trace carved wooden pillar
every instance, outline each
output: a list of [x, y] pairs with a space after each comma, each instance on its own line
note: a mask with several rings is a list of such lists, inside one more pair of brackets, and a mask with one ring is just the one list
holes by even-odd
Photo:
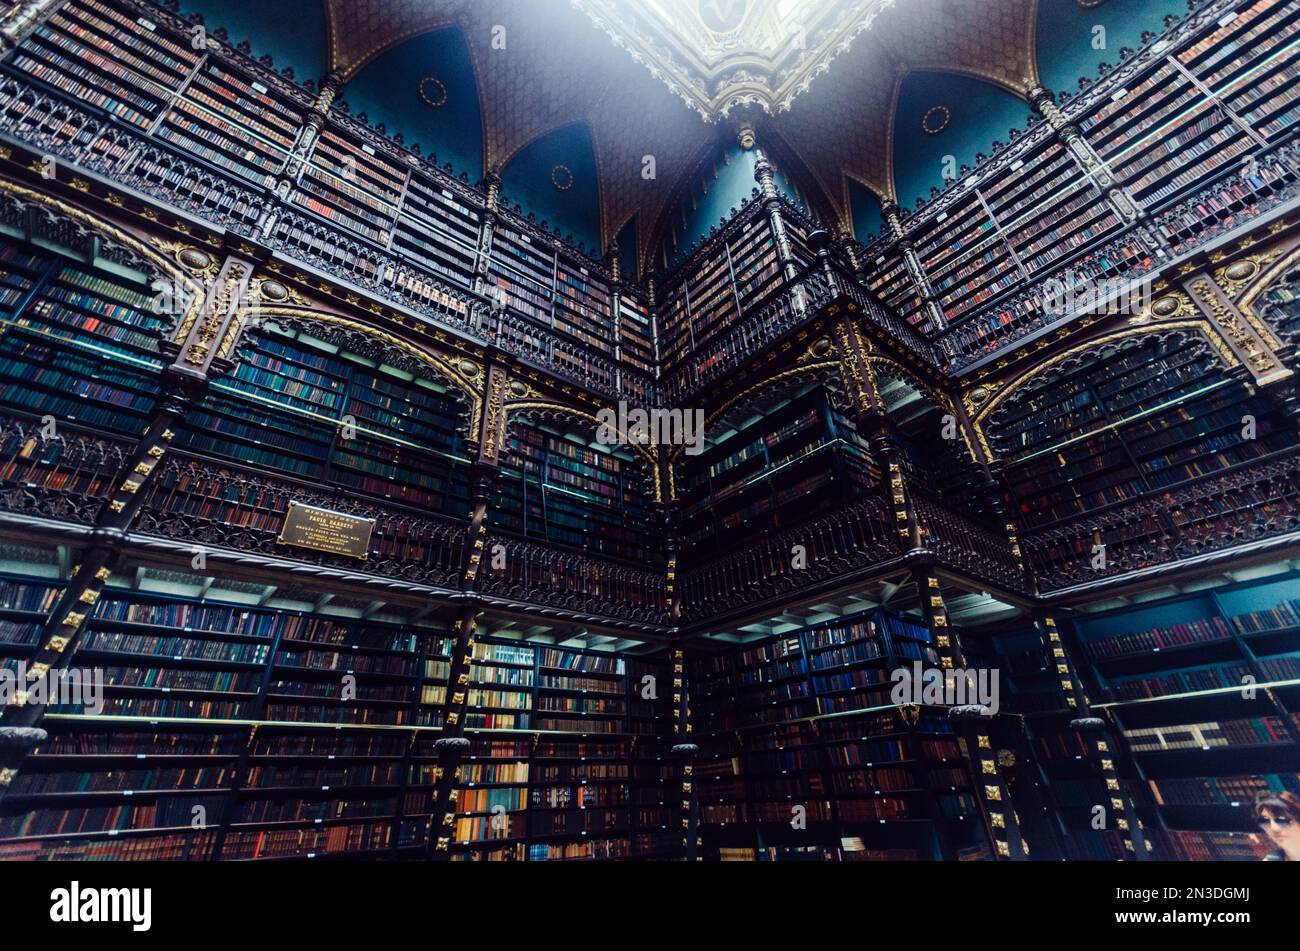
[[857, 420], [861, 433], [866, 437], [881, 468], [886, 490], [891, 501], [895, 536], [903, 553], [921, 548], [919, 525], [906, 491], [903, 458], [894, 423], [885, 412], [875, 375], [867, 356], [871, 345], [859, 333], [849, 313], [841, 313], [833, 326], [834, 345], [839, 359], [841, 376], [857, 410]]
[[[998, 859], [1017, 861], [1025, 859], [1029, 853], [1028, 845], [1023, 839], [1003, 767], [997, 756], [996, 735], [1007, 726], [981, 705], [968, 703], [949, 707], [948, 712], [954, 731], [963, 742], [973, 776], [974, 793]], [[912, 576], [918, 592], [922, 610], [945, 676], [963, 677], [968, 669], [959, 641], [952, 628], [940, 581], [927, 558], [912, 566]]]
[[[434, 803], [426, 853], [435, 861], [449, 861], [463, 761], [470, 750], [470, 742], [464, 735], [468, 695], [471, 688], [470, 670], [474, 661], [474, 637], [481, 614], [474, 605], [465, 605], [460, 610], [454, 628], [447, 689], [443, 704], [442, 735], [433, 745], [439, 761], [435, 771]], [[477, 457], [473, 465], [470, 519], [466, 530], [467, 553], [461, 589], [468, 592], [475, 588], [486, 551], [486, 514], [504, 441], [505, 423], [504, 402], [510, 374], [510, 355], [491, 347], [482, 376], [484, 389], [483, 408], [476, 437]]]
[[1250, 311], [1241, 311], [1209, 272], [1202, 271], [1186, 276], [1181, 284], [1190, 299], [1219, 334], [1228, 347], [1244, 366], [1254, 384], [1261, 388], [1292, 378], [1295, 374], [1285, 363], [1279, 353], [1285, 345], [1269, 327]]
[[690, 720], [689, 699], [685, 652], [679, 645], [671, 651], [672, 665], [674, 716], [674, 743], [671, 754], [678, 760], [681, 786], [681, 824], [686, 861], [700, 860], [700, 814], [694, 767], [700, 748], [694, 741], [692, 724]]
[[484, 180], [486, 199], [480, 218], [480, 229], [474, 267], [472, 287], [474, 293], [482, 295], [487, 293], [488, 277], [495, 230], [498, 214], [501, 179], [495, 171], [489, 171]]
[[1046, 612], [1036, 612], [1035, 625], [1042, 632], [1049, 662], [1058, 678], [1067, 705], [1074, 714], [1069, 724], [1070, 728], [1086, 735], [1087, 757], [1097, 765], [1104, 789], [1102, 805], [1115, 829], [1122, 833], [1126, 849], [1137, 860], [1147, 860], [1151, 847], [1144, 839], [1142, 824], [1136, 813], [1132, 798], [1126, 790], [1115, 766], [1113, 737], [1107, 730], [1105, 721], [1093, 714], [1083, 685], [1069, 651], [1061, 637], [1055, 618]]
[[797, 276], [797, 265], [794, 259], [785, 225], [780, 210], [780, 194], [775, 181], [775, 170], [763, 149], [758, 146], [753, 127], [748, 125], [741, 128], [738, 135], [738, 141], [743, 149], [755, 151], [754, 177], [759, 187], [759, 200], [763, 203], [775, 241], [778, 259], [785, 277], [790, 280]]
[[606, 262], [611, 274], [610, 299], [612, 338], [614, 346], [614, 357], [615, 391], [622, 394], [622, 370], [623, 364], [621, 340], [622, 308], [621, 304], [622, 294], [622, 279], [618, 245], [615, 239], [611, 244], [606, 256]]
[[67, 0], [24, 0], [0, 22], [0, 56], [6, 55], [18, 46], [46, 20], [66, 4]]
[[329, 111], [343, 85], [342, 75], [337, 72], [332, 72], [323, 79], [317, 97], [305, 118], [301, 134], [272, 185], [273, 199], [263, 211], [255, 231], [260, 240], [267, 240], [272, 237], [281, 214], [283, 204], [288, 201], [293, 187], [300, 180], [313, 152], [321, 130], [328, 116]]
[[1123, 220], [1135, 225], [1146, 245], [1162, 258], [1172, 257], [1172, 250], [1160, 231], [1152, 227], [1149, 215], [1136, 199], [1116, 181], [1105, 164], [1080, 132], [1059, 109], [1051, 92], [1041, 85], [1032, 83], [1027, 93], [1030, 103], [1037, 112], [1044, 117], [1076, 163], [1096, 184]]
[[896, 202], [890, 201], [883, 204], [881, 210], [882, 218], [890, 234], [895, 241], [903, 257], [906, 268], [922, 305], [936, 333], [947, 329], [948, 322], [932, 286], [911, 241], [907, 236], [903, 227], [899, 207]]
[[235, 346], [242, 330], [242, 321], [235, 318], [249, 299], [249, 287], [256, 266], [251, 256], [227, 255], [219, 268], [215, 279], [207, 289], [201, 306], [188, 312], [179, 327], [175, 339], [162, 344], [164, 353], [172, 359], [171, 372], [197, 380], [206, 380], [210, 371], [230, 362], [235, 354]]

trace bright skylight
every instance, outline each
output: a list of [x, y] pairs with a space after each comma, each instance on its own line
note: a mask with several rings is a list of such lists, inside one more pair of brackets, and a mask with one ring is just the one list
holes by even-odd
[[820, 17], [829, 4], [824, 0], [643, 0], [645, 11], [655, 17], [702, 60], [709, 64], [723, 56], [747, 52], [769, 55], [784, 48], [800, 48], [806, 44], [805, 32], [815, 19]]
[[848, 49], [855, 36], [869, 28], [879, 12], [894, 5], [897, 0], [571, 0], [578, 7], [586, 11], [596, 23], [707, 120], [727, 115], [732, 107], [751, 104], [772, 112], [787, 109], [795, 96], [808, 89], [813, 76], [825, 72], [831, 59]]

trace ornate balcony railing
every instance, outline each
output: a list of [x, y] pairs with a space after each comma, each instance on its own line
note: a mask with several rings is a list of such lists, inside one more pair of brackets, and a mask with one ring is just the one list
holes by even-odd
[[[1155, 242], [1149, 243], [1138, 228], [1130, 227], [1100, 245], [1071, 258], [1068, 263], [1034, 279], [1028, 286], [979, 308], [934, 340], [950, 372], [958, 371], [990, 354], [1010, 352], [1011, 344], [1042, 329], [1096, 309], [1089, 302], [1087, 311], [1048, 312], [1045, 307], [1046, 288], [1075, 285], [1077, 276], [1096, 264], [1116, 281], [1142, 281], [1165, 269], [1177, 258], [1161, 255]], [[1150, 233], [1164, 235], [1178, 257], [1192, 252], [1225, 233], [1300, 197], [1300, 144], [1294, 139], [1276, 144], [1258, 156], [1252, 169], [1237, 166], [1199, 191], [1152, 212]], [[1202, 209], [1219, 205], [1216, 199], [1224, 189], [1248, 196], [1216, 215], [1206, 217]], [[990, 332], [985, 319], [989, 313], [1007, 314], [1008, 321]], [[1144, 255], [1130, 263], [1137, 247], [1145, 248]]]
[[264, 192], [244, 180], [190, 160], [152, 140], [131, 131], [112, 117], [98, 115], [80, 104], [40, 90], [25, 77], [8, 75], [0, 79], [0, 127], [9, 135], [80, 168], [148, 194], [219, 225], [250, 236], [264, 205]]
[[[684, 405], [702, 388], [722, 378], [793, 330], [812, 322], [827, 304], [842, 297], [851, 300], [864, 318], [933, 366], [939, 366], [932, 345], [909, 324], [883, 304], [846, 269], [832, 262], [813, 264], [792, 279], [783, 281], [727, 329], [681, 361], [669, 377], [669, 396], [674, 405]], [[697, 368], [703, 357], [709, 357], [705, 369]]]
[[1169, 565], [1198, 556], [1300, 531], [1300, 452], [1289, 450], [1223, 473], [1207, 475], [1171, 489], [1132, 499], [1099, 513], [1081, 516], [1023, 536], [1022, 549], [1043, 593], [1163, 565]]
[[[126, 128], [118, 119], [100, 114], [53, 91], [43, 90], [21, 74], [5, 73], [0, 66], [0, 132], [88, 172], [125, 186], [235, 232], [252, 238], [265, 213], [279, 202], [262, 181], [253, 182], [188, 157], [171, 145]], [[302, 263], [439, 324], [479, 340], [495, 339], [502, 347], [533, 361], [554, 375], [615, 398], [625, 394], [643, 400], [653, 393], [652, 381], [551, 332], [506, 314], [493, 322], [486, 298], [454, 287], [415, 262], [290, 206], [282, 206], [266, 243], [290, 260]], [[359, 122], [347, 125], [354, 134]]]
[[69, 424], [58, 423], [55, 432], [46, 437], [47, 427], [41, 423], [5, 418], [0, 421], [0, 510], [87, 526], [94, 523], [105, 501], [113, 492], [116, 480], [132, 449], [130, 442], [81, 431]]
[[941, 562], [970, 576], [982, 579], [1016, 592], [1026, 591], [1029, 585], [1023, 569], [1011, 550], [1009, 537], [977, 522], [919, 491], [913, 486], [910, 492], [914, 512], [921, 529], [922, 546], [935, 554]]
[[[745, 547], [729, 555], [687, 569], [682, 580], [683, 616], [690, 621], [698, 621], [751, 604], [897, 558], [902, 554], [893, 524], [892, 510], [882, 494], [874, 495]], [[806, 559], [794, 559], [795, 546], [802, 546]]]
[[[403, 581], [458, 589], [465, 566], [467, 524], [412, 510], [403, 510], [344, 491], [267, 475], [174, 452], [169, 454], [146, 491], [134, 530], [142, 534], [270, 556], [288, 557], [322, 566], [355, 570]], [[366, 561], [276, 544], [291, 500], [376, 521]]]
[[493, 569], [491, 557], [485, 556], [477, 589], [484, 594], [537, 605], [545, 605], [581, 613], [659, 625], [668, 624], [666, 576], [664, 571], [638, 568], [587, 554], [553, 548], [496, 533], [488, 536], [486, 552], [504, 551], [504, 568]]
[[[687, 566], [682, 583], [684, 618], [692, 623], [787, 593], [793, 593], [853, 572], [882, 565], [912, 554], [910, 539], [898, 535], [892, 504], [878, 489], [867, 497], [726, 555], [697, 566]], [[1022, 595], [1032, 593], [1006, 536], [913, 490], [909, 493], [921, 532], [921, 551], [955, 571]], [[795, 546], [802, 546], [804, 557], [794, 558]]]

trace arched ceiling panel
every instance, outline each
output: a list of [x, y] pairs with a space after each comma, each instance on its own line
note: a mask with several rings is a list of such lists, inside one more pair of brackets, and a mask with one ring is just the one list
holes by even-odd
[[392, 38], [457, 25], [465, 37], [479, 92], [483, 132], [483, 171], [499, 171], [527, 146], [561, 128], [583, 122], [590, 131], [600, 188], [598, 235], [604, 244], [636, 213], [641, 234], [657, 219], [675, 184], [685, 175], [702, 144], [710, 140], [713, 132], [665, 87], [615, 45], [585, 16], [567, 4], [532, 0], [494, 0], [490, 3], [458, 0], [328, 0], [331, 24], [331, 64], [346, 75], [357, 71], [392, 43]]
[[1036, 39], [1037, 63], [1042, 84], [1054, 91], [1075, 91], [1079, 78], [1095, 76], [1100, 63], [1117, 61], [1121, 47], [1139, 48], [1143, 31], [1161, 32], [1165, 15], [1183, 16], [1187, 11], [1186, 0], [1107, 0], [1099, 5], [1083, 5], [1077, 0], [1038, 0]]
[[466, 172], [472, 182], [481, 178], [483, 165], [482, 119], [476, 82], [464, 37], [458, 29], [445, 29], [408, 39], [388, 49], [362, 67], [341, 91], [352, 112], [363, 113], [372, 125], [382, 124], [390, 135], [400, 133], [407, 146], [418, 144], [423, 155], [436, 157], [437, 164], [450, 163], [456, 173]]
[[181, 0], [177, 9], [184, 15], [201, 14], [207, 30], [225, 29], [232, 44], [248, 41], [253, 56], [270, 55], [277, 69], [291, 68], [297, 81], [318, 82], [327, 71], [325, 9], [325, 0]]
[[893, 193], [903, 210], [912, 210], [918, 198], [929, 200], [932, 189], [942, 190], [947, 179], [956, 177], [962, 165], [975, 166], [977, 153], [989, 153], [994, 140], [1009, 141], [1009, 130], [1026, 125], [1032, 109], [1025, 101], [991, 83], [963, 75], [926, 71], [909, 71], [899, 88], [892, 139], [893, 163]]
[[1021, 94], [1035, 76], [1032, 43], [1034, 0], [908, 0], [881, 14], [873, 28], [857, 38], [851, 49], [831, 65], [833, 79], [816, 84], [775, 119], [787, 141], [804, 145], [800, 153], [825, 192], [836, 202], [842, 228], [850, 228], [852, 217], [842, 176], [847, 175], [887, 198], [893, 198], [890, 169], [890, 135], [899, 83], [908, 68], [940, 68], [977, 77]]
[[[1040, 57], [1049, 88], [1070, 89], [1079, 73], [1093, 74], [1100, 60], [1115, 61], [1121, 46], [1138, 44], [1142, 29], [1160, 29], [1163, 15], [1184, 12], [1184, 0], [1108, 0], [1088, 8], [1073, 0], [850, 0], [800, 6], [774, 0], [739, 0], [727, 5], [755, 36], [806, 43], [806, 49], [744, 52], [726, 64], [672, 52], [673, 45], [635, 44], [626, 24], [613, 23], [616, 0], [323, 0], [326, 26], [304, 9], [318, 0], [182, 0], [185, 9], [203, 11], [210, 26], [226, 25], [234, 40], [249, 38], [255, 53], [271, 52], [278, 65], [291, 65], [300, 79], [329, 68], [349, 80], [412, 38], [456, 26], [463, 34], [479, 96], [482, 137], [480, 167], [466, 172], [498, 171], [530, 143], [577, 122], [589, 128], [597, 168], [600, 239], [606, 245], [635, 218], [641, 260], [648, 255], [650, 235], [661, 232], [667, 207], [719, 141], [720, 102], [745, 103], [748, 87], [767, 91], [751, 101], [770, 111], [765, 134], [816, 209], [831, 212], [844, 231], [854, 226], [856, 187], [861, 186], [885, 200], [894, 199], [891, 138], [901, 82], [907, 70], [940, 70], [974, 77], [1020, 95], [1037, 80]], [[366, 106], [353, 86], [350, 105], [456, 164], [473, 165], [473, 149], [436, 136], [417, 122], [390, 120], [400, 104], [381, 103], [377, 85]], [[649, 31], [663, 38], [690, 19], [662, 0], [670, 22]], [[781, 10], [807, 11], [801, 32], [780, 21]], [[1092, 50], [1091, 27], [1105, 25], [1107, 50]], [[704, 119], [682, 100], [705, 104]]]
[[501, 172], [501, 191], [504, 200], [520, 203], [566, 235], [598, 254], [601, 245], [597, 164], [589, 131], [584, 124], [576, 123], [556, 130], [524, 147], [510, 161]]
[[867, 243], [880, 235], [883, 227], [882, 211], [882, 203], [878, 195], [856, 180], [846, 177], [846, 183], [854, 237], [860, 242]]

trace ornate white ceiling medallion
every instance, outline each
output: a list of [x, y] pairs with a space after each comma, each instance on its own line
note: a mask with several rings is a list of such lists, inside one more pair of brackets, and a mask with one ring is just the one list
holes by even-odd
[[572, 0], [574, 6], [586, 13], [612, 40], [709, 122], [725, 116], [735, 107], [753, 104], [770, 113], [787, 110], [795, 97], [809, 88], [812, 78], [827, 71], [831, 59], [847, 50], [855, 37], [870, 27], [879, 12], [893, 6], [896, 0], [640, 0]]

